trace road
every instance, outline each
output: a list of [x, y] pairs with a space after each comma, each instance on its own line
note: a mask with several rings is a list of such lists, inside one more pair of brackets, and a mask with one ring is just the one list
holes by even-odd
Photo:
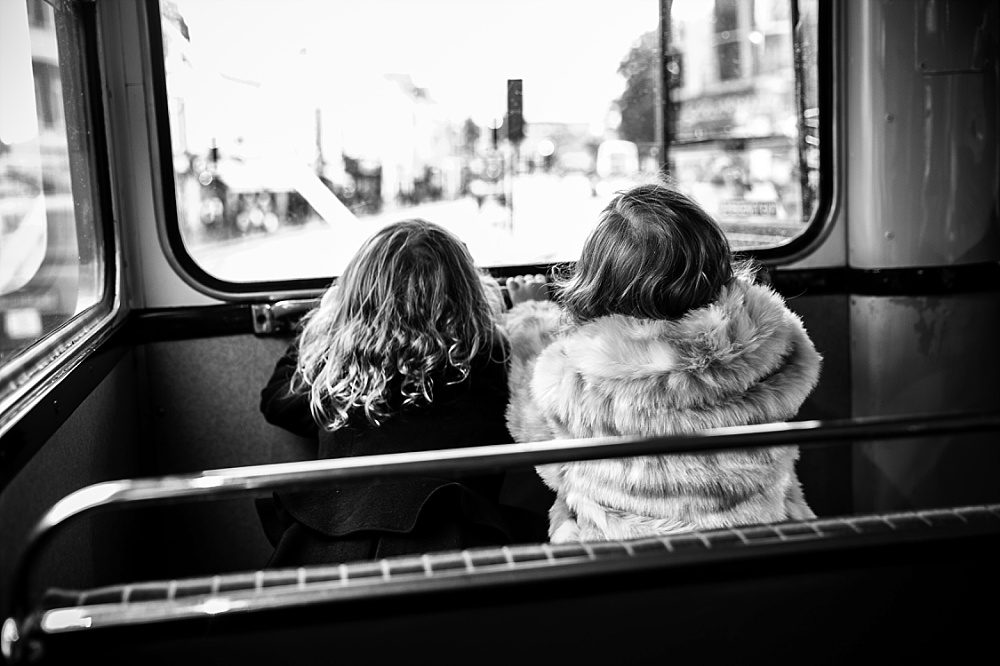
[[[348, 221], [342, 216], [336, 221], [315, 220], [302, 226], [287, 227], [270, 234], [256, 233], [243, 238], [189, 247], [190, 254], [207, 272], [220, 279], [237, 282], [275, 281], [339, 275], [362, 242], [383, 225], [410, 217], [421, 217], [445, 226], [465, 241], [478, 265], [488, 267], [557, 263], [576, 259], [587, 234], [596, 222], [610, 195], [594, 196], [585, 177], [561, 177], [545, 174], [520, 175], [514, 180], [510, 207], [504, 207], [489, 199], [480, 209], [473, 198], [427, 203]], [[793, 222], [727, 221], [722, 223], [734, 250], [781, 245], [801, 232], [802, 224]]]
[[465, 241], [478, 264], [485, 267], [523, 265], [573, 260], [577, 257], [586, 235], [593, 226], [606, 200], [591, 195], [589, 185], [585, 180], [537, 174], [520, 176], [514, 180], [511, 201], [513, 212], [489, 199], [480, 210], [473, 198], [423, 204], [362, 218], [352, 223], [330, 223], [318, 220], [296, 227], [289, 227], [270, 234], [254, 234], [240, 239], [189, 247], [191, 255], [205, 271], [222, 280], [240, 282], [282, 280], [339, 275], [362, 241], [384, 224], [411, 217], [421, 217], [445, 226]]

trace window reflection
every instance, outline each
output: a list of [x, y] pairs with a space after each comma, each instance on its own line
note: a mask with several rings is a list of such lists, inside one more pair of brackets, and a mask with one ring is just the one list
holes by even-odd
[[[98, 238], [91, 204], [74, 196], [60, 60], [54, 11], [49, 4], [36, 0], [0, 2], [0, 69], [3, 73], [0, 83], [0, 219], [0, 360], [6, 364], [73, 317], [97, 303], [103, 290], [103, 258], [97, 251]], [[88, 191], [81, 179], [80, 192]]]

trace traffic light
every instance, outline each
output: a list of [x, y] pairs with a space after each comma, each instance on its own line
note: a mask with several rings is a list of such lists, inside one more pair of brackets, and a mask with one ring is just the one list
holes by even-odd
[[522, 99], [522, 79], [508, 79], [507, 84], [507, 139], [513, 143], [518, 143], [524, 139], [524, 129]]

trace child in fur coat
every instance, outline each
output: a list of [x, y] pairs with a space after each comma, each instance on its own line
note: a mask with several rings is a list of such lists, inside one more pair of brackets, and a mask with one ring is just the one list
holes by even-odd
[[[794, 416], [817, 383], [822, 361], [800, 320], [771, 288], [755, 283], [751, 265], [734, 261], [727, 239], [717, 223], [693, 201], [664, 184], [643, 184], [618, 194], [604, 210], [572, 270], [555, 281], [556, 302], [547, 300], [545, 285], [515, 277], [507, 283], [513, 304], [504, 326], [511, 340], [510, 399], [506, 414], [509, 432], [517, 442], [623, 435], [644, 437], [688, 433], [710, 428], [786, 421]], [[700, 454], [668, 455], [560, 463], [538, 466], [537, 472], [557, 496], [549, 512], [549, 536], [552, 543], [625, 539], [690, 531], [816, 517], [805, 500], [795, 469], [799, 449], [787, 446]]]

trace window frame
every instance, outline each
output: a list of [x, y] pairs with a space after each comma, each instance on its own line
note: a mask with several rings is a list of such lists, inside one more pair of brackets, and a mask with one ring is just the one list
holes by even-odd
[[[224, 280], [205, 271], [190, 254], [184, 244], [180, 228], [172, 154], [172, 141], [167, 110], [168, 98], [159, 0], [144, 0], [143, 5], [152, 103], [150, 113], [155, 154], [153, 164], [153, 183], [159, 202], [158, 209], [161, 214], [157, 224], [165, 257], [183, 281], [197, 291], [223, 301], [250, 302], [321, 293], [337, 276], [243, 282]], [[837, 132], [839, 95], [834, 84], [837, 80], [837, 55], [836, 20], [839, 3], [835, 2], [819, 2], [817, 50], [820, 153], [818, 198], [816, 208], [800, 235], [780, 246], [745, 250], [740, 253], [768, 265], [792, 263], [813, 252], [830, 233], [839, 185]], [[664, 171], [669, 163], [670, 108], [668, 55], [671, 0], [659, 0], [661, 77], [660, 82], [661, 108], [657, 119], [660, 167]], [[484, 266], [493, 276], [503, 277], [529, 273], [549, 273], [554, 266], [568, 262], [525, 265]]]
[[[70, 151], [70, 176], [74, 192], [79, 185], [87, 188], [94, 222], [95, 251], [103, 256], [103, 287], [95, 302], [31, 344], [0, 368], [0, 436], [5, 435], [29, 412], [46, 399], [53, 387], [89, 357], [101, 341], [109, 338], [125, 317], [121, 301], [122, 281], [120, 242], [111, 207], [111, 185], [98, 49], [98, 35], [95, 3], [76, 0], [43, 0], [52, 7], [58, 48], [63, 107], [68, 131], [75, 117], [81, 124], [68, 140], [83, 148], [80, 154]], [[9, 442], [5, 441], [0, 453], [8, 459], [18, 451], [10, 451]], [[78, 230], [81, 221], [74, 215]]]
[[161, 214], [157, 224], [164, 256], [182, 280], [199, 292], [224, 301], [259, 301], [277, 296], [292, 296], [306, 293], [317, 294], [323, 291], [336, 276], [273, 281], [241, 282], [222, 280], [205, 271], [187, 251], [181, 234], [179, 213], [177, 205], [169, 114], [160, 0], [144, 0], [141, 7], [144, 12], [143, 20], [148, 56], [148, 71], [152, 101], [150, 123], [152, 140], [157, 147], [152, 164], [153, 175], [152, 182], [158, 201], [158, 209]]
[[[816, 251], [830, 234], [834, 223], [842, 180], [841, 171], [842, 152], [839, 129], [842, 116], [839, 110], [842, 104], [840, 55], [841, 7], [839, 0], [821, 1], [817, 1], [817, 106], [820, 119], [819, 132], [819, 182], [816, 207], [801, 233], [786, 243], [779, 246], [741, 250], [739, 254], [769, 266], [778, 266], [793, 263]], [[663, 147], [664, 165], [669, 164], [671, 148], [672, 105], [669, 93], [672, 59], [670, 55], [670, 8], [673, 0], [660, 0], [662, 73], [661, 88], [664, 92], [662, 114], [664, 131], [661, 140]], [[799, 0], [788, 0], [795, 6]], [[793, 21], [794, 10], [788, 19]]]

